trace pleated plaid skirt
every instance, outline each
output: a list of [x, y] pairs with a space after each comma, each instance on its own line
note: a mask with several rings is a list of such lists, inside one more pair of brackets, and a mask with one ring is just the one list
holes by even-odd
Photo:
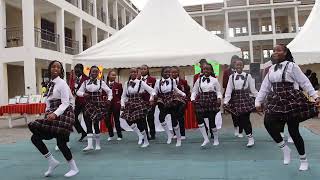
[[169, 108], [177, 106], [179, 104], [186, 104], [186, 98], [179, 94], [174, 92], [170, 92], [168, 93], [159, 93], [157, 101], [158, 104], [163, 104], [165, 108]]
[[246, 113], [250, 113], [254, 111], [255, 109], [255, 107], [254, 98], [250, 96], [250, 92], [247, 88], [246, 90], [233, 90], [230, 101], [229, 101], [228, 105], [225, 106], [225, 110], [231, 113], [236, 116], [238, 116], [241, 114]]
[[138, 120], [143, 120], [146, 118], [147, 114], [151, 107], [149, 103], [149, 102], [143, 100], [142, 95], [143, 94], [131, 94], [133, 95], [128, 95], [128, 100], [125, 104], [125, 108], [122, 114], [121, 113], [121, 118], [125, 119], [125, 120], [130, 122], [134, 122]]
[[293, 118], [297, 118], [300, 122], [307, 120], [314, 117], [318, 115], [318, 110], [314, 102], [310, 102], [306, 96], [304, 95], [302, 91], [295, 89], [293, 83], [289, 82], [283, 82], [279, 83], [274, 83], [272, 84], [273, 88], [273, 91], [269, 93], [267, 97], [266, 110], [266, 114], [272, 114], [279, 115], [284, 114], [288, 115]]
[[220, 110], [220, 104], [217, 103], [217, 97], [216, 92], [201, 92], [197, 97], [195, 101], [195, 111], [198, 113], [202, 113], [219, 112]]
[[[70, 105], [64, 112], [63, 114], [58, 117], [54, 120], [47, 120], [46, 117], [43, 119], [38, 119], [28, 124], [29, 129], [33, 132], [37, 131], [42, 132], [46, 132], [46, 134], [50, 134], [54, 137], [62, 136], [68, 138], [70, 134], [73, 130], [72, 128], [74, 124], [75, 120], [75, 117], [73, 109]], [[61, 100], [59, 99], [57, 100], [52, 100], [48, 103], [50, 104], [49, 111], [47, 111], [47, 113], [51, 113], [58, 109], [58, 108], [61, 104]]]
[[101, 121], [107, 112], [106, 101], [103, 99], [102, 94], [101, 92], [87, 92], [89, 95], [86, 99], [85, 109], [84, 112], [90, 121], [94, 122]]

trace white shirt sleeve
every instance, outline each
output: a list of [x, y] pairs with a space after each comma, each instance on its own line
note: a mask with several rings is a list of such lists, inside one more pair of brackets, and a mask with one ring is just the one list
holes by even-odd
[[177, 81], [175, 80], [173, 80], [173, 89], [179, 94], [185, 97], [186, 95], [184, 92], [177, 88]]
[[250, 90], [251, 94], [252, 92], [253, 97], [257, 97], [258, 92], [255, 87], [255, 83], [254, 80], [250, 74], [248, 74], [248, 83]]
[[159, 88], [159, 81], [161, 80], [157, 80], [155, 85], [154, 88], [154, 94], [157, 95], [159, 91], [160, 86]]
[[127, 90], [128, 92], [127, 86], [128, 82], [127, 82], [124, 84], [123, 91], [121, 98], [121, 106], [125, 107], [123, 106], [125, 106], [125, 102], [129, 101], [128, 100], [127, 95]]
[[200, 78], [198, 78], [196, 82], [194, 84], [192, 91], [191, 97], [191, 101], [194, 101], [196, 97], [199, 92], [199, 82]]
[[112, 90], [107, 86], [105, 82], [101, 80], [101, 84], [102, 82], [101, 87], [107, 94], [108, 98], [109, 101], [111, 101], [113, 97]]
[[56, 114], [58, 116], [62, 115], [66, 109], [70, 106], [70, 95], [69, 91], [70, 91], [69, 87], [66, 83], [65, 81], [63, 84], [62, 83], [59, 89], [58, 89], [60, 92], [61, 99], [61, 103], [57, 110], [53, 113]]
[[269, 74], [269, 72], [265, 77], [262, 83], [260, 90], [257, 95], [255, 102], [255, 106], [257, 107], [262, 106], [260, 105], [264, 102], [265, 98], [270, 91], [271, 91], [272, 85], [268, 78]]
[[222, 99], [221, 87], [219, 81], [215, 78], [216, 83], [215, 81], [215, 83], [217, 96], [218, 99]]
[[81, 86], [76, 93], [78, 95], [76, 96], [83, 97], [83, 95], [85, 92], [85, 83], [86, 83], [88, 82], [84, 81]]
[[231, 95], [234, 88], [233, 85], [232, 80], [233, 76], [231, 75], [230, 74], [229, 78], [225, 94], [224, 104], [228, 104], [231, 98]]
[[155, 95], [156, 95], [153, 88], [148, 85], [143, 81], [142, 81], [141, 85], [145, 91], [146, 90], [150, 95], [150, 101], [153, 100]]
[[317, 93], [310, 82], [310, 81], [305, 75], [302, 71], [299, 66], [293, 63], [292, 74], [293, 78], [305, 92], [307, 92], [308, 95], [313, 97], [314, 99], [318, 98], [318, 94]]

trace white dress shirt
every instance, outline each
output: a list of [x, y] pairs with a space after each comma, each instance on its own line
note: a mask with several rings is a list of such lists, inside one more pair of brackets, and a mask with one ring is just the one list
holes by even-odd
[[[229, 76], [229, 78], [227, 86], [225, 95], [224, 104], [228, 104], [231, 98], [231, 93], [232, 95], [233, 90], [242, 90], [244, 83], [244, 79], [243, 79], [239, 77], [238, 80], [236, 80], [238, 75], [241, 76], [245, 77], [244, 78], [247, 76], [246, 85], [245, 83], [244, 89], [248, 89], [249, 88], [251, 93], [250, 96], [255, 97], [256, 97], [258, 92], [255, 87], [255, 83], [254, 80], [250, 74], [247, 75], [247, 73], [243, 72], [239, 74], [240, 73], [235, 72], [234, 74]], [[234, 76], [233, 82], [232, 80], [232, 76]], [[234, 81], [234, 85], [233, 83]]]
[[[199, 93], [206, 92], [216, 92], [218, 100], [220, 98], [221, 100], [222, 96], [221, 91], [221, 87], [217, 79], [211, 76], [209, 76], [210, 81], [209, 83], [206, 81], [203, 82], [203, 79], [207, 77], [203, 76], [196, 81], [192, 90], [191, 99], [191, 101], [194, 101]], [[199, 84], [199, 80], [201, 80], [201, 88], [200, 90]]]
[[[52, 100], [56, 100], [60, 99], [61, 100], [61, 104], [58, 108], [58, 109], [53, 112], [55, 114], [58, 116], [62, 115], [66, 109], [70, 106], [73, 106], [74, 99], [70, 89], [67, 83], [62, 79], [58, 76], [58, 77], [51, 81], [55, 84], [53, 88], [53, 94], [47, 97], [46, 102], [46, 111], [50, 110], [50, 105], [49, 101]], [[48, 92], [51, 92], [49, 90], [53, 87], [49, 88]]]
[[[112, 91], [106, 84], [103, 80], [97, 80], [97, 85], [93, 83], [92, 83], [89, 85], [90, 80], [86, 80], [81, 86], [79, 90], [76, 92], [77, 96], [82, 97], [86, 91], [91, 92], [95, 92], [100, 91], [100, 93], [102, 88], [102, 90], [106, 92], [108, 97], [108, 100], [111, 101], [113, 97], [112, 92]], [[100, 83], [101, 85], [101, 89], [100, 88]]]
[[[168, 93], [172, 91], [170, 90], [172, 90], [183, 96], [186, 96], [186, 94], [177, 88], [177, 84], [176, 80], [169, 78], [167, 79], [161, 78], [161, 80], [158, 79], [156, 82], [154, 90], [156, 95], [157, 94], [160, 93], [160, 89], [162, 93]], [[160, 81], [164, 82], [164, 83], [159, 86]], [[167, 84], [165, 83], [166, 80], [169, 83]], [[173, 85], [173, 89], [172, 87]]]
[[[318, 98], [317, 92], [313, 87], [309, 80], [301, 70], [299, 66], [294, 63], [290, 62], [285, 73], [285, 81], [294, 83], [294, 88], [299, 90], [299, 86], [310, 96], [314, 98], [314, 99]], [[275, 66], [277, 65], [272, 65], [270, 68], [268, 73], [264, 79], [262, 83], [261, 88], [259, 92], [255, 101], [255, 105], [256, 107], [261, 106], [261, 105], [265, 99], [268, 93], [272, 91], [272, 83], [278, 82], [282, 82], [282, 75], [286, 65], [288, 61], [285, 61], [279, 64], [283, 65], [282, 66], [282, 68], [275, 71]]]
[[[125, 106], [125, 104], [128, 100], [127, 94], [129, 94], [144, 93], [146, 90], [150, 95], [150, 100], [153, 100], [155, 95], [153, 88], [146, 84], [147, 83], [143, 81], [138, 79], [134, 79], [136, 80], [131, 80], [126, 82], [124, 86], [122, 95], [121, 100], [121, 106]], [[127, 84], [131, 82], [134, 82], [135, 84], [135, 86], [133, 87]], [[140, 82], [141, 82], [141, 86], [139, 92], [138, 91]]]

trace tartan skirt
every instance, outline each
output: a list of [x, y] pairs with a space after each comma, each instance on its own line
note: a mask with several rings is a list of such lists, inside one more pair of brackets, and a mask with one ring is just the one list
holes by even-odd
[[301, 90], [294, 89], [293, 83], [287, 82], [282, 82], [280, 83], [274, 83], [272, 84], [273, 88], [273, 91], [268, 94], [267, 97], [266, 110], [266, 114], [274, 115], [281, 114], [290, 115], [290, 117], [298, 119], [301, 122], [309, 119], [314, 117], [318, 115], [318, 110], [314, 102], [310, 102], [306, 96], [305, 96]]
[[225, 110], [236, 116], [238, 116], [244, 113], [250, 113], [254, 111], [255, 109], [255, 105], [254, 98], [250, 96], [250, 91], [248, 90], [233, 90], [230, 101], [229, 101], [228, 105], [225, 106]]
[[196, 113], [205, 113], [216, 112], [220, 111], [220, 104], [217, 103], [217, 97], [216, 92], [201, 92], [197, 97], [195, 101], [195, 109]]
[[[47, 118], [42, 119], [38, 119], [28, 124], [29, 129], [33, 132], [37, 131], [40, 132], [46, 132], [46, 134], [50, 134], [55, 137], [63, 136], [68, 137], [73, 130], [72, 128], [74, 124], [75, 120], [75, 117], [73, 109], [70, 105], [64, 112], [63, 114], [59, 116], [54, 120], [47, 120]], [[57, 100], [53, 100], [49, 101], [50, 106], [48, 111], [46, 112], [49, 113], [53, 113], [61, 104], [61, 100], [59, 99]]]
[[87, 92], [89, 95], [86, 100], [87, 100], [86, 104], [85, 105], [84, 112], [90, 121], [94, 122], [98, 122], [102, 120], [105, 115], [107, 110], [106, 106], [106, 102], [103, 98], [101, 92]]
[[125, 119], [125, 120], [130, 122], [134, 122], [138, 120], [143, 120], [146, 118], [147, 114], [151, 107], [149, 103], [149, 102], [143, 100], [142, 95], [143, 94], [135, 94], [131, 95], [128, 95], [128, 100], [125, 104], [125, 108], [122, 114], [121, 113], [121, 118]]
[[174, 107], [180, 104], [186, 104], [186, 98], [179, 94], [174, 92], [170, 92], [168, 93], [159, 93], [157, 101], [158, 104], [163, 104], [165, 108], [169, 108]]

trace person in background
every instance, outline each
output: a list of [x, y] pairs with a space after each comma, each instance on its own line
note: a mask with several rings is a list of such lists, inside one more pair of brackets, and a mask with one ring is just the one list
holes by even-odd
[[[154, 140], [155, 138], [156, 131], [155, 128], [154, 116], [155, 110], [155, 106], [153, 106], [148, 112], [146, 119], [147, 127], [149, 127], [150, 131], [150, 133], [149, 135], [148, 128], [145, 129], [149, 140]], [[149, 86], [153, 88], [155, 87], [156, 78], [150, 76], [149, 68], [147, 65], [143, 65], [139, 68], [140, 70], [141, 76], [141, 80], [147, 84]], [[143, 100], [147, 102], [149, 102], [150, 96], [150, 94], [146, 92], [144, 92], [143, 96]]]
[[75, 78], [71, 78], [69, 83], [72, 94], [75, 96], [75, 111], [74, 109], [75, 115], [75, 122], [74, 126], [77, 131], [80, 135], [81, 132], [81, 138], [80, 136], [79, 142], [82, 142], [83, 140], [87, 135], [87, 133], [86, 133], [81, 125], [79, 118], [80, 113], [84, 114], [83, 115], [84, 121], [85, 121], [89, 118], [85, 115], [84, 111], [85, 103], [85, 99], [82, 97], [77, 96], [76, 93], [79, 89], [84, 81], [89, 80], [89, 77], [84, 74], [84, 68], [82, 64], [76, 64], [74, 68], [74, 70]]
[[48, 91], [46, 94], [46, 111], [44, 119], [38, 119], [28, 124], [28, 127], [32, 134], [31, 140], [34, 145], [48, 161], [49, 166], [47, 171], [44, 174], [45, 177], [51, 176], [55, 168], [60, 164], [49, 151], [43, 140], [50, 140], [55, 138], [58, 146], [69, 165], [70, 169], [64, 176], [66, 177], [70, 177], [74, 176], [80, 172], [73, 158], [71, 151], [67, 145], [73, 125], [74, 125], [75, 117], [73, 109], [73, 97], [68, 85], [63, 79], [64, 71], [62, 63], [58, 61], [52, 61], [49, 65], [48, 69], [50, 81], [48, 85]]
[[[178, 89], [185, 93], [186, 95], [185, 102], [185, 106], [179, 116], [183, 117], [178, 119], [180, 120], [179, 122], [181, 137], [182, 140], [186, 139], [185, 138], [185, 125], [184, 127], [185, 119], [185, 113], [188, 101], [190, 101], [191, 92], [190, 91], [190, 87], [188, 84], [188, 82], [180, 77], [180, 71], [178, 67], [177, 66], [173, 66], [171, 69], [171, 78], [175, 80], [176, 80]], [[176, 135], [175, 131], [173, 131], [175, 136], [173, 137], [176, 137]]]
[[121, 100], [121, 96], [123, 92], [122, 84], [115, 81], [117, 76], [116, 72], [114, 71], [110, 71], [108, 74], [106, 81], [106, 83], [110, 89], [112, 89], [113, 98], [111, 102], [110, 108], [106, 114], [105, 123], [108, 129], [109, 136], [108, 141], [111, 141], [114, 136], [113, 128], [111, 120], [111, 115], [113, 115], [114, 124], [116, 128], [118, 138], [116, 139], [119, 141], [123, 140], [122, 139], [122, 129], [120, 125], [120, 118]]
[[317, 90], [319, 89], [319, 82], [317, 76], [318, 75], [314, 72], [312, 72], [310, 78], [309, 79], [313, 87]]

